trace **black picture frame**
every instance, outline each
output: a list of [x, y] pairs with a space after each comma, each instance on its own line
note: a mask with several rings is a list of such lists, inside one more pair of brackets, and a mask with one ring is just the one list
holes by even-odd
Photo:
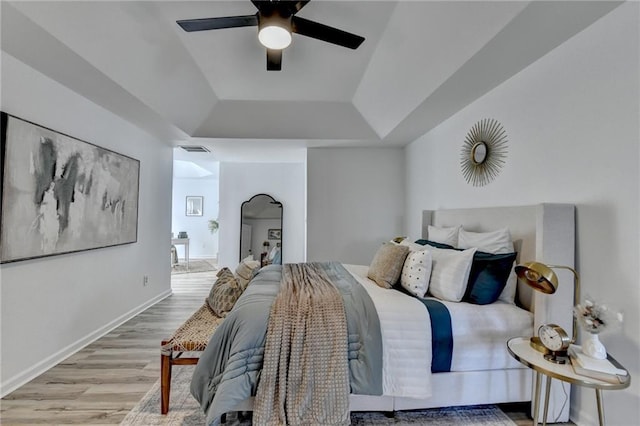
[[268, 229], [268, 239], [271, 240], [281, 240], [281, 229]]

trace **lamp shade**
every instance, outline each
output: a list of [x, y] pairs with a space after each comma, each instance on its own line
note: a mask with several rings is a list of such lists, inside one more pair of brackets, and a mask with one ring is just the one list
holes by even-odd
[[538, 262], [530, 262], [518, 265], [515, 268], [516, 275], [527, 284], [536, 290], [546, 294], [551, 294], [555, 293], [558, 287], [558, 280], [557, 276], [549, 266]]
[[270, 49], [281, 50], [289, 46], [292, 40], [291, 33], [285, 28], [275, 25], [270, 25], [260, 28], [258, 37], [261, 44]]
[[[574, 277], [574, 296], [573, 305], [575, 306], [580, 297], [580, 286], [578, 273], [572, 268], [567, 266], [553, 265], [547, 265], [537, 262], [528, 262], [515, 267], [515, 274], [528, 285], [537, 291], [547, 294], [551, 294], [555, 293], [558, 287], [558, 278], [551, 268], [570, 270]], [[531, 345], [539, 351], [544, 351], [544, 346], [541, 345], [538, 337], [531, 337]], [[577, 335], [577, 319], [574, 315], [573, 322], [573, 330], [571, 343], [575, 343]]]
[[282, 15], [276, 10], [275, 10], [268, 14], [260, 13], [258, 27], [258, 38], [261, 44], [269, 49], [278, 50], [284, 49], [290, 45], [292, 40], [291, 30], [292, 31], [291, 17]]

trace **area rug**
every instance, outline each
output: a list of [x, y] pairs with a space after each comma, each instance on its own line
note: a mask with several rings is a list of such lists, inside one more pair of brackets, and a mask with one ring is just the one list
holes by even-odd
[[172, 266], [172, 274], [177, 274], [192, 273], [201, 272], [214, 271], [217, 269], [215, 265], [206, 260], [190, 260], [189, 265], [189, 269], [187, 270], [186, 262], [182, 262], [176, 265]]
[[[205, 417], [198, 404], [189, 391], [189, 386], [195, 366], [178, 366], [173, 368], [172, 377], [169, 413], [164, 416], [160, 414], [160, 385], [159, 381], [154, 384], [152, 388], [120, 423], [125, 426], [145, 426], [164, 425], [203, 426], [205, 422]], [[396, 412], [393, 417], [386, 417], [384, 413], [376, 412], [355, 412], [351, 414], [351, 424], [356, 425], [393, 425], [398, 426], [409, 425], [452, 426], [512, 426], [516, 425], [508, 416], [497, 407], [492, 405], [452, 407], [436, 409]], [[251, 420], [230, 414], [226, 420], [225, 426], [251, 426]]]

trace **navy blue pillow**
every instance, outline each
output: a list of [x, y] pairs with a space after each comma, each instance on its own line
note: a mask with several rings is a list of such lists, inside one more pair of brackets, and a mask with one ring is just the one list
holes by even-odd
[[424, 239], [420, 239], [415, 241], [416, 244], [425, 245], [429, 245], [437, 248], [444, 249], [451, 249], [458, 250], [460, 249], [455, 249], [453, 246], [446, 244], [432, 241]]
[[[518, 253], [494, 254], [478, 251], [474, 255], [473, 261], [465, 294], [462, 300], [469, 303], [481, 305], [490, 304], [497, 300], [505, 286], [511, 272], [512, 267]], [[422, 239], [416, 241], [417, 244], [428, 245], [438, 248], [460, 250], [445, 244]]]
[[505, 286], [511, 272], [512, 267], [518, 253], [497, 254], [493, 254], [482, 252], [476, 252], [474, 256], [466, 291], [462, 301], [480, 305], [490, 304], [496, 301], [499, 297]]

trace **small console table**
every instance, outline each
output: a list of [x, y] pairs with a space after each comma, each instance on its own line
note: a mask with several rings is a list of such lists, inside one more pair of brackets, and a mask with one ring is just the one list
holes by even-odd
[[[595, 389], [599, 420], [600, 426], [604, 426], [605, 422], [604, 417], [604, 409], [602, 395], [602, 390], [624, 389], [630, 385], [630, 377], [629, 373], [621, 383], [611, 383], [581, 375], [575, 373], [570, 363], [562, 364], [557, 364], [543, 358], [543, 354], [537, 351], [530, 346], [529, 338], [519, 337], [510, 339], [507, 343], [509, 354], [521, 363], [534, 370], [536, 374], [533, 414], [533, 426], [538, 425], [538, 416], [542, 375], [547, 376], [545, 394], [543, 418], [543, 425], [546, 425], [551, 384], [552, 377], [553, 378], [576, 385]], [[608, 359], [617, 366], [621, 365], [608, 354]]]
[[171, 242], [173, 246], [174, 245], [184, 245], [185, 253], [186, 269], [188, 272], [189, 268], [189, 238], [172, 238]]

